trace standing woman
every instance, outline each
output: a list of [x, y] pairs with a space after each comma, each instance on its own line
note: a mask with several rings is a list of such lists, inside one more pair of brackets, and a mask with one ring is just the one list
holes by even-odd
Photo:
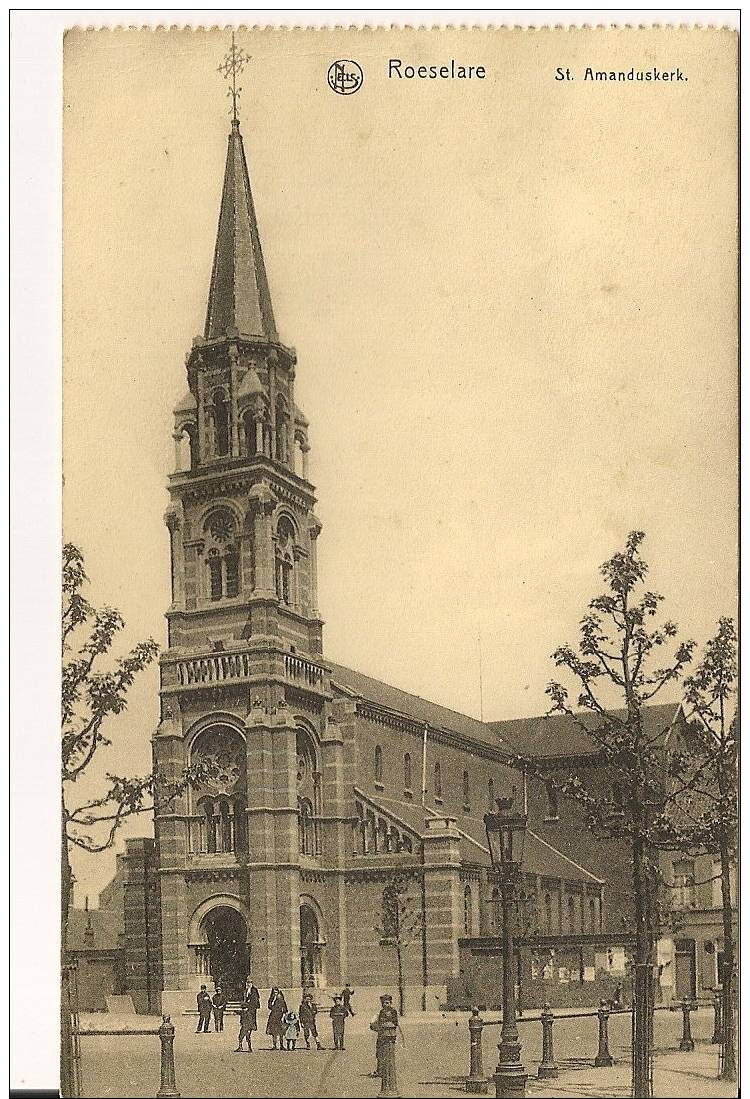
[[266, 1028], [266, 1032], [272, 1039], [274, 1049], [284, 1049], [283, 1037], [286, 1029], [283, 1019], [288, 1010], [283, 992], [278, 988], [274, 986], [270, 992], [268, 1003], [269, 1016]]

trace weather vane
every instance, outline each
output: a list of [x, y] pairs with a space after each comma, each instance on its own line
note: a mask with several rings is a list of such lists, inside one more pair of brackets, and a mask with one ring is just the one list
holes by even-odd
[[252, 58], [243, 49], [236, 46], [235, 33], [232, 32], [231, 48], [219, 66], [217, 70], [224, 78], [232, 82], [226, 94], [232, 98], [232, 116], [234, 121], [238, 119], [237, 110], [238, 99], [243, 89], [237, 86], [237, 78]]

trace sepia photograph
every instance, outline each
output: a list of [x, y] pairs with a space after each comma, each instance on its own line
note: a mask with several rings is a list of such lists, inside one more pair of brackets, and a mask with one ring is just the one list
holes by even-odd
[[738, 755], [738, 34], [728, 27], [262, 28], [67, 29], [62, 46], [62, 607], [60, 1094], [67, 1096], [371, 1097], [736, 1096], [739, 1088]]

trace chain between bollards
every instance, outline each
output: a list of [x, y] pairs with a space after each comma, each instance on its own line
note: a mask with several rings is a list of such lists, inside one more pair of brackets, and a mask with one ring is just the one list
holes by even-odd
[[611, 1067], [614, 1063], [608, 1047], [608, 1022], [610, 1013], [609, 1006], [607, 1001], [601, 1000], [599, 1008], [597, 1012], [599, 1025], [599, 1039], [598, 1052], [594, 1061], [594, 1067]]
[[543, 1079], [553, 1079], [558, 1077], [558, 1068], [554, 1059], [553, 1040], [553, 1030], [554, 1016], [549, 1003], [545, 1003], [541, 1013], [542, 1035], [542, 1061], [538, 1068], [537, 1077]]
[[474, 1007], [468, 1023], [470, 1039], [470, 1073], [465, 1085], [465, 1090], [470, 1093], [479, 1094], [486, 1094], [488, 1089], [487, 1079], [484, 1075], [483, 1067], [482, 1040], [484, 1023], [479, 1014], [478, 1008]]
[[697, 1009], [697, 1003], [686, 1000], [682, 1000], [681, 1007], [683, 1018], [683, 1032], [681, 1041], [679, 1047], [680, 1051], [694, 1051], [695, 1045], [691, 1032], [690, 1011]]
[[174, 1053], [174, 1046], [175, 1030], [169, 1015], [163, 1015], [163, 1020], [158, 1032], [161, 1045], [161, 1085], [159, 1090], [156, 1094], [156, 1099], [179, 1099], [181, 1093], [177, 1090], [176, 1085]]

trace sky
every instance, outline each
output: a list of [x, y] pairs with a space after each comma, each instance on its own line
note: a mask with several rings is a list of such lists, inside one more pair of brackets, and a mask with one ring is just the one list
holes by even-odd
[[[554, 647], [574, 638], [587, 602], [600, 588], [598, 568], [634, 528], [644, 530], [650, 581], [685, 635], [703, 642], [736, 604], [736, 201], [734, 44], [726, 33], [651, 31], [643, 38], [588, 32], [373, 33], [244, 31], [237, 38], [253, 59], [243, 76], [240, 116], [276, 318], [282, 341], [298, 350], [296, 398], [310, 420], [311, 476], [319, 496], [319, 593], [327, 657], [458, 710], [492, 720], [544, 713]], [[169, 589], [166, 480], [174, 465], [171, 410], [187, 390], [184, 356], [203, 327], [229, 126], [226, 90], [216, 70], [229, 43], [226, 32], [101, 32], [66, 37], [64, 103], [64, 534], [85, 552], [92, 601], [116, 605], [126, 619], [125, 644], [151, 635], [164, 645]], [[100, 769], [145, 772], [157, 717], [158, 673], [151, 667], [135, 684]], [[680, 85], [594, 85], [582, 79], [583, 70], [678, 64], [690, 78]], [[389, 81], [387, 60], [418, 64], [485, 64], [486, 81]], [[358, 94], [338, 97], [325, 84], [330, 61], [356, 53], [366, 78]], [[96, 895], [114, 870], [113, 854], [76, 859], [77, 900]], [[555, 81], [556, 67], [572, 67], [576, 82]], [[142, 819], [126, 835], [150, 830]]]

